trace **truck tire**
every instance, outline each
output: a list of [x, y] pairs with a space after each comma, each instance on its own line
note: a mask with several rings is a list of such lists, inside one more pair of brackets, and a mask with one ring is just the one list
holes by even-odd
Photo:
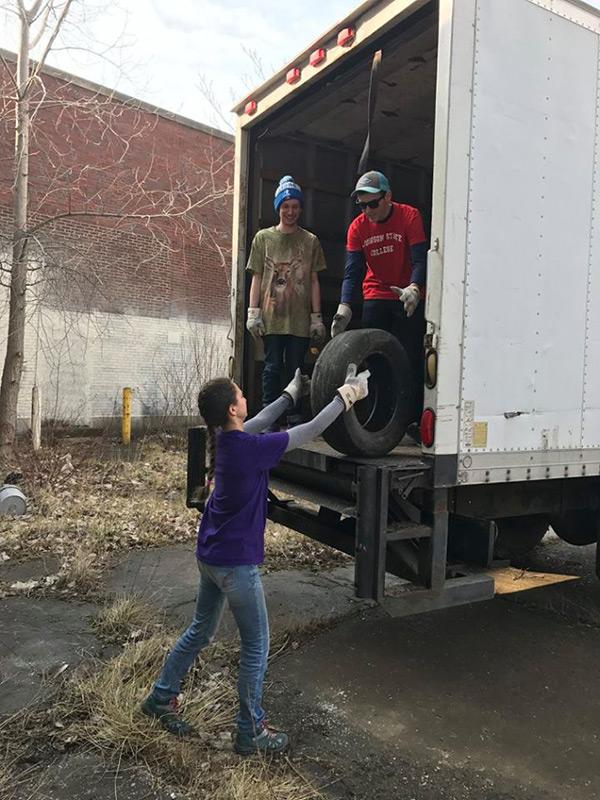
[[549, 519], [544, 515], [532, 515], [509, 517], [496, 519], [497, 531], [498, 531], [494, 550], [494, 556], [499, 559], [510, 559], [522, 557], [539, 544], [547, 531], [549, 526]]
[[369, 396], [342, 415], [323, 433], [323, 437], [330, 446], [342, 453], [370, 457], [382, 456], [394, 448], [403, 438], [408, 424], [414, 389], [410, 364], [405, 350], [395, 337], [385, 331], [377, 329], [351, 330], [337, 336], [328, 343], [321, 353], [314, 367], [311, 385], [311, 400], [312, 410], [315, 415], [331, 402], [337, 388], [343, 385], [348, 364], [355, 363], [359, 371], [368, 367], [371, 373], [369, 381]]
[[587, 509], [577, 509], [575, 510], [569, 510], [560, 515], [554, 516], [550, 519], [550, 523], [554, 531], [561, 539], [570, 544], [578, 546], [583, 546], [592, 544], [598, 542], [598, 511]]

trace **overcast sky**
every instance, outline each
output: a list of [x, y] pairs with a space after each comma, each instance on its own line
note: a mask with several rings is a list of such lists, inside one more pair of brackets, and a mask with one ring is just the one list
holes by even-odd
[[[78, 45], [83, 49], [55, 49], [48, 63], [196, 120], [225, 128], [230, 107], [244, 96], [249, 88], [262, 81], [248, 51], [256, 54], [267, 77], [288, 62], [322, 33], [360, 4], [360, 0], [304, 0], [294, 3], [280, 3], [264, 0], [75, 0], [77, 7], [72, 18], [78, 28], [65, 31], [65, 44]], [[0, 18], [0, 46], [15, 50], [15, 28], [9, 24], [10, 17]], [[212, 84], [217, 102], [226, 115], [225, 123], [217, 116], [201, 91], [201, 78]], [[16, 4], [14, 0], [0, 0], [0, 8]], [[93, 55], [85, 51], [85, 42], [92, 43]], [[600, 0], [590, 0], [591, 4], [600, 7]], [[80, 19], [82, 8], [86, 19]], [[28, 7], [33, 0], [25, 0]]]
[[[77, 0], [86, 10], [86, 18], [76, 31], [70, 30], [66, 35], [69, 44], [91, 41], [97, 53], [107, 50], [105, 56], [87, 54], [79, 50], [54, 50], [48, 63], [199, 121], [224, 127], [206, 101], [200, 88], [201, 76], [213, 86], [216, 98], [227, 114], [232, 105], [262, 80], [248, 52], [256, 54], [267, 77], [290, 60], [316, 38], [359, 4], [359, 0], [307, 0], [301, 2], [280, 4], [263, 0], [107, 0]], [[8, 18], [0, 19], [0, 46], [13, 51], [16, 47], [15, 29]], [[0, 0], [2, 6], [10, 5], [13, 0]], [[110, 48], [116, 42], [120, 42], [119, 48]]]

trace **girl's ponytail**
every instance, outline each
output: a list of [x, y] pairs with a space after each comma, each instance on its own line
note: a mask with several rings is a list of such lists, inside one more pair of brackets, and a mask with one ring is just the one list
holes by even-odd
[[207, 462], [204, 485], [196, 488], [194, 492], [194, 499], [202, 502], [206, 501], [210, 493], [215, 473], [217, 438], [218, 430], [227, 424], [229, 407], [236, 403], [237, 387], [229, 378], [217, 378], [208, 382], [201, 387], [198, 397], [198, 408], [207, 426], [206, 449], [206, 458]]
[[206, 446], [206, 459], [207, 461], [204, 486], [197, 487], [194, 493], [196, 501], [204, 502], [207, 500], [211, 490], [215, 472], [216, 450], [216, 444], [217, 428], [211, 425], [207, 425]]

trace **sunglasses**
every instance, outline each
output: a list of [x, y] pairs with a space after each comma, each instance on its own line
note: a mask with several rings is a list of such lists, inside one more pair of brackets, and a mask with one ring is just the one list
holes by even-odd
[[377, 198], [373, 200], [365, 202], [359, 202], [357, 199], [356, 203], [363, 211], [367, 208], [373, 209], [377, 208], [381, 201], [384, 197], [384, 193]]

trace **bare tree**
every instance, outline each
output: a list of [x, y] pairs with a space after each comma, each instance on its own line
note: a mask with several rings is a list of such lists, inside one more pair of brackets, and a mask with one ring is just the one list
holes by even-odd
[[[205, 224], [205, 212], [209, 206], [214, 214], [227, 213], [227, 199], [232, 190], [230, 179], [231, 148], [215, 148], [209, 143], [195, 158], [179, 159], [176, 167], [166, 161], [152, 144], [158, 117], [141, 104], [49, 77], [44, 63], [65, 25], [74, 0], [34, 0], [27, 7], [24, 0], [8, 0], [2, 5], [17, 14], [19, 26], [19, 41], [16, 64], [0, 55], [1, 89], [0, 132], [8, 126], [15, 127], [15, 147], [11, 162], [12, 217], [4, 248], [0, 239], [0, 283], [9, 290], [7, 344], [0, 388], [0, 455], [11, 452], [16, 438], [17, 404], [24, 366], [26, 321], [36, 299], [72, 310], [89, 308], [92, 296], [100, 306], [110, 303], [102, 274], [93, 256], [93, 246], [84, 238], [73, 240], [60, 235], [65, 221], [77, 218], [101, 227], [107, 237], [145, 237], [133, 268], [134, 272], [194, 241], [218, 254], [227, 275], [227, 241], [220, 236], [218, 227]], [[41, 56], [34, 62], [30, 56], [34, 46], [41, 46]], [[0, 143], [0, 168], [3, 163]]]

